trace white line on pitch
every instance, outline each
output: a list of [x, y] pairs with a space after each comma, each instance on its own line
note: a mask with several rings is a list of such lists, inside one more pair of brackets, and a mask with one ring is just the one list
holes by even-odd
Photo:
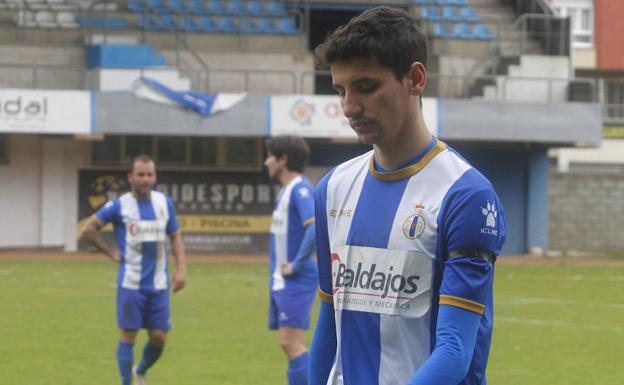
[[543, 304], [548, 304], [568, 306], [580, 306], [588, 308], [601, 308], [624, 309], [624, 303], [599, 303], [583, 301], [537, 297], [519, 297], [515, 298], [511, 297], [495, 297], [495, 305], [520, 305]]
[[582, 330], [606, 332], [611, 332], [620, 333], [624, 332], [624, 329], [620, 327], [611, 327], [587, 324], [571, 323], [560, 321], [548, 321], [536, 319], [523, 319], [514, 317], [496, 316], [494, 317], [495, 322], [502, 322], [511, 323], [534, 326], [551, 326], [565, 328], [569, 328], [577, 330]]

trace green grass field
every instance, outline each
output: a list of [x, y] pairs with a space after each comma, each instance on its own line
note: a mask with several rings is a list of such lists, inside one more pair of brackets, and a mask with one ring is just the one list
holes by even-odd
[[[488, 370], [489, 384], [546, 385], [616, 385], [624, 383], [624, 366], [620, 362], [624, 355], [624, 265], [611, 266], [509, 265], [499, 264], [495, 281], [496, 315], [492, 349]], [[94, 255], [94, 261], [22, 260], [0, 260], [0, 385], [93, 385], [118, 384], [115, 352], [117, 337], [114, 308], [116, 266]], [[267, 290], [268, 265], [261, 263], [237, 263], [189, 261], [189, 286], [172, 298], [173, 328], [165, 354], [149, 375], [149, 385], [241, 384], [268, 385], [285, 384], [286, 361], [277, 344], [277, 335], [266, 330]], [[146, 335], [142, 334], [134, 352], [137, 357]]]

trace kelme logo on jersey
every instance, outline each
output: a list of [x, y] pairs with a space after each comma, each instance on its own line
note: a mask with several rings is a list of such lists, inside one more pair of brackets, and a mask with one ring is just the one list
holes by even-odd
[[425, 206], [421, 204], [415, 206], [416, 212], [408, 217], [404, 222], [402, 230], [405, 237], [412, 240], [419, 238], [423, 233], [426, 227], [425, 219], [423, 213]]
[[363, 289], [372, 291], [378, 294], [380, 298], [387, 298], [389, 293], [397, 296], [416, 293], [420, 276], [416, 275], [405, 276], [396, 271], [393, 265], [388, 267], [386, 272], [380, 270], [377, 263], [367, 264], [359, 262], [355, 269], [348, 268], [346, 264], [340, 262], [340, 257], [336, 254], [332, 254], [332, 262], [337, 261], [337, 267], [333, 285], [335, 292], [341, 288]]
[[486, 226], [481, 229], [481, 234], [487, 234], [497, 236], [499, 231], [496, 228], [496, 220], [498, 216], [497, 208], [496, 208], [495, 204], [488, 201], [485, 207], [482, 207], [481, 210], [485, 218], [485, 222]]
[[414, 250], [396, 250], [346, 245], [332, 247], [331, 261], [332, 265], [332, 286], [335, 307], [339, 310], [343, 309], [383, 314], [414, 316], [419, 316], [423, 314], [430, 308], [431, 282], [433, 263], [432, 257]]

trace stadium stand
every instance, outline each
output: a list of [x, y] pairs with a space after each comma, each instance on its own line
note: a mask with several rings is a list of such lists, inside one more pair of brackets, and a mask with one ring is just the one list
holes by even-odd
[[[0, 36], [0, 85], [5, 88], [70, 89], [108, 90], [123, 93], [142, 75], [150, 75], [175, 89], [215, 93], [248, 92], [252, 95], [311, 94], [334, 94], [326, 75], [315, 69], [311, 51], [329, 31], [374, 2], [364, 0], [335, 1], [183, 0], [113, 1], [105, 2], [58, 0], [6, 0], [0, 2], [2, 32]], [[498, 106], [507, 101], [566, 101], [568, 96], [569, 53], [544, 36], [549, 34], [559, 37], [569, 26], [548, 18], [554, 29], [548, 30], [537, 18], [526, 21], [509, 6], [509, 0], [411, 0], [402, 2], [387, 0], [382, 2], [407, 9], [418, 18], [430, 38], [429, 78], [425, 96], [440, 97], [441, 103], [463, 102], [451, 111], [472, 111], [471, 103]], [[72, 180], [70, 199], [74, 203], [78, 168], [90, 168], [90, 143], [71, 143], [77, 150], [65, 150], [75, 156], [72, 175], [58, 180]], [[502, 133], [485, 124], [477, 140], [494, 142], [506, 134], [525, 144], [531, 141], [524, 126], [514, 126]], [[519, 239], [514, 250], [524, 251], [527, 236], [514, 236], [510, 244]], [[161, 129], [160, 136], [187, 127], [177, 123]], [[503, 157], [507, 152], [489, 148], [484, 156]], [[539, 220], [534, 218], [514, 228], [532, 229]], [[121, 101], [117, 107], [130, 117], [134, 111]], [[128, 132], [112, 137], [128, 144]], [[445, 116], [444, 124], [463, 117]], [[161, 122], [151, 120], [146, 126], [160, 127]], [[73, 222], [78, 215], [72, 211], [67, 214]], [[513, 191], [530, 191], [522, 185]], [[156, 138], [142, 133], [139, 138]], [[510, 160], [506, 166], [513, 166], [518, 163]], [[116, 50], [110, 58], [106, 50]], [[519, 150], [524, 159], [530, 158], [527, 154]], [[529, 212], [521, 206], [517, 212]], [[254, 164], [256, 173], [262, 165]], [[141, 60], [132, 55], [144, 54]], [[519, 171], [517, 175], [529, 175]]]

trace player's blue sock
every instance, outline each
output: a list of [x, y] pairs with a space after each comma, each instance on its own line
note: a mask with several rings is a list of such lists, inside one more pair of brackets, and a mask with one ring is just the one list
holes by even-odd
[[288, 383], [290, 385], [307, 385], [308, 370], [309, 364], [309, 353], [306, 351], [305, 353], [294, 359], [289, 361], [289, 365], [287, 373]]
[[154, 345], [149, 341], [144, 346], [142, 359], [137, 368], [137, 372], [144, 375], [146, 371], [158, 360], [162, 353], [164, 347], [158, 347]]
[[132, 377], [133, 353], [133, 344], [127, 342], [119, 341], [118, 347], [116, 355], [117, 359], [120, 376], [122, 381], [122, 385], [131, 385]]

